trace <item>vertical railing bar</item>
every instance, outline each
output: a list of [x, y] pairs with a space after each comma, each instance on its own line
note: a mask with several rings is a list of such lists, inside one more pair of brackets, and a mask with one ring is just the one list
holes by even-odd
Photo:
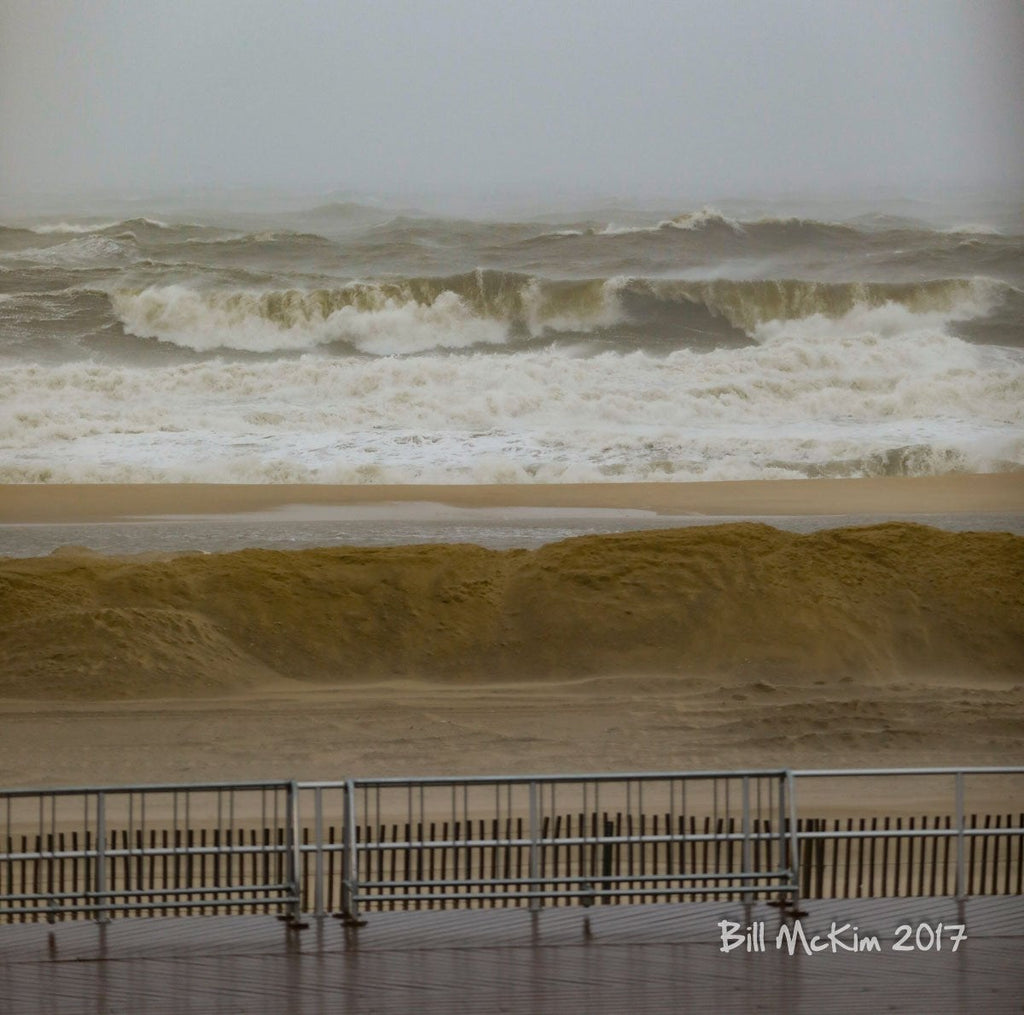
[[797, 909], [799, 904], [800, 869], [799, 844], [797, 825], [797, 804], [795, 782], [792, 770], [786, 769], [785, 774], [786, 791], [788, 796], [790, 823], [790, 846], [791, 850], [790, 863], [790, 871], [792, 878], [793, 908]]
[[783, 870], [786, 853], [786, 819], [785, 796], [785, 776], [779, 776], [777, 782], [777, 830], [778, 842], [776, 846], [777, 852], [776, 864], [774, 869], [780, 872]]
[[680, 846], [678, 851], [679, 855], [679, 873], [685, 873], [687, 868], [686, 859], [686, 847], [687, 837], [686, 822], [688, 811], [686, 795], [687, 793], [687, 780], [684, 778], [680, 780], [680, 804], [681, 808], [680, 819]]
[[324, 901], [323, 868], [323, 825], [322, 802], [322, 786], [317, 786], [314, 791], [314, 832], [316, 844], [314, 883], [314, 912], [317, 917], [325, 916]]
[[[130, 886], [129, 876], [132, 869], [131, 855], [135, 840], [133, 833], [134, 799], [135, 795], [134, 792], [129, 792], [128, 799], [128, 828], [127, 839], [125, 844], [129, 852], [124, 861], [125, 865], [126, 882], [125, 887], [127, 890]], [[139, 901], [137, 897], [135, 901]]]
[[[538, 818], [537, 793], [537, 782], [532, 780], [529, 784], [529, 830], [530, 838], [529, 875], [531, 882], [531, 888], [535, 890], [538, 886], [537, 881], [539, 874]], [[529, 901], [529, 909], [535, 911], [539, 909], [542, 900], [536, 897], [531, 897]]]
[[752, 873], [750, 843], [750, 794], [749, 777], [745, 775], [742, 779], [742, 817], [743, 829], [741, 867], [744, 874]]
[[353, 780], [348, 779], [345, 786], [345, 805], [343, 837], [345, 846], [344, 853], [345, 870], [342, 885], [343, 894], [342, 903], [343, 916], [348, 920], [354, 922], [358, 920], [358, 871], [356, 853], [356, 816], [354, 795], [355, 789]]
[[593, 872], [593, 864], [591, 856], [591, 851], [588, 847], [586, 841], [590, 836], [590, 824], [588, 812], [588, 784], [585, 779], [582, 784], [582, 813], [581, 818], [583, 826], [580, 832], [583, 840], [581, 874], [592, 876]]
[[287, 829], [289, 849], [289, 876], [290, 890], [293, 900], [288, 907], [290, 921], [297, 923], [301, 920], [302, 895], [301, 876], [301, 849], [299, 823], [299, 794], [296, 780], [290, 780], [287, 787]]
[[[674, 835], [676, 826], [675, 821], [675, 794], [674, 792], [676, 780], [670, 779], [668, 784], [669, 786], [669, 806], [670, 822], [667, 830], [670, 835]], [[668, 852], [669, 866], [665, 873], [671, 872], [672, 860], [675, 853], [674, 845], [667, 842], [666, 847]]]
[[954, 786], [957, 838], [956, 898], [961, 902], [965, 896], [965, 828], [963, 771], [957, 771], [954, 776]]
[[104, 907], [106, 884], [106, 818], [105, 793], [98, 791], [96, 803], [97, 810], [96, 864], [95, 883], [95, 892], [99, 908], [95, 912], [95, 918], [98, 923], [106, 923], [108, 918]]

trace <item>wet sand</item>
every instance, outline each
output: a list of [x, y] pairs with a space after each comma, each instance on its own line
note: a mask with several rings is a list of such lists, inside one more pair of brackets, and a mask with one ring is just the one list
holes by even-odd
[[0, 523], [70, 523], [158, 516], [233, 514], [269, 511], [292, 505], [346, 506], [403, 503], [430, 503], [469, 508], [599, 508], [674, 514], [726, 515], [731, 516], [876, 514], [880, 515], [1024, 511], [1024, 472], [977, 475], [687, 483], [650, 483], [366, 486], [201, 484], [33, 484], [0, 486]]

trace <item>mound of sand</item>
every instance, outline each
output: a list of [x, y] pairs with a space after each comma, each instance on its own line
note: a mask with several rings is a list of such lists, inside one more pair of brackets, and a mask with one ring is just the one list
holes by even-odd
[[528, 551], [493, 551], [462, 545], [191, 554], [160, 559], [106, 558], [73, 549], [41, 559], [0, 561], [0, 696], [38, 699], [99, 699], [217, 694], [280, 680], [337, 683], [399, 678], [483, 681], [581, 677], [609, 673], [656, 673], [765, 686], [826, 680], [890, 681], [919, 673], [1013, 684], [1024, 676], [1024, 538], [998, 533], [948, 533], [922, 526], [891, 524], [797, 535], [753, 523], [578, 538]]

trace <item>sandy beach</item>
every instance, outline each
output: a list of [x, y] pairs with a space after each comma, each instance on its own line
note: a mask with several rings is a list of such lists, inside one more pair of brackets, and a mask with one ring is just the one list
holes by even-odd
[[676, 482], [556, 484], [368, 485], [288, 484], [0, 484], [0, 524], [108, 521], [149, 516], [231, 514], [269, 511], [296, 505], [319, 506], [382, 505], [392, 503], [429, 503], [468, 508], [580, 508], [649, 511], [661, 514], [688, 514], [737, 516], [874, 514], [885, 517], [901, 514], [996, 512], [1024, 512], [1024, 472], [972, 475], [682, 483]]
[[9, 619], [0, 638], [0, 761], [7, 786], [427, 773], [626, 771], [735, 767], [816, 767], [1024, 763], [1024, 539], [999, 532], [959, 533], [885, 522], [891, 513], [1024, 511], [1024, 476], [989, 476], [765, 483], [464, 487], [5, 486], [0, 489], [0, 519], [7, 523], [262, 511], [298, 504], [444, 503], [464, 507], [612, 507], [678, 514], [873, 514], [877, 527], [796, 535], [756, 523], [584, 537], [527, 551], [452, 545], [109, 557], [81, 549], [0, 563], [2, 610]]

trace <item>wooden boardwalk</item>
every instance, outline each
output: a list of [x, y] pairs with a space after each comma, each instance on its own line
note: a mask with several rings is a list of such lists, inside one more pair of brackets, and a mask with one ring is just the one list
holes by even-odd
[[[584, 1013], [766, 1012], [815, 1013], [825, 1012], [1020, 1013], [1024, 999], [1024, 896], [972, 898], [961, 904], [949, 898], [810, 900], [798, 922], [806, 937], [828, 933], [833, 921], [855, 927], [860, 940], [877, 935], [879, 952], [851, 952], [829, 948], [812, 955], [774, 945], [779, 926], [796, 924], [765, 903], [709, 902], [526, 910], [400, 911], [371, 914], [365, 927], [351, 929], [334, 919], [310, 920], [307, 930], [293, 930], [267, 915], [115, 920], [104, 926], [83, 922], [0, 925], [0, 1012], [4, 1015], [104, 1015], [116, 1013], [363, 1013]], [[744, 928], [764, 922], [766, 951], [748, 951], [745, 945], [723, 954], [718, 923], [725, 918]], [[910, 951], [894, 950], [899, 926], [911, 926]], [[953, 951], [949, 926], [965, 923], [967, 938]], [[931, 941], [942, 923], [942, 949], [937, 951]], [[852, 929], [838, 938], [850, 945]]]

